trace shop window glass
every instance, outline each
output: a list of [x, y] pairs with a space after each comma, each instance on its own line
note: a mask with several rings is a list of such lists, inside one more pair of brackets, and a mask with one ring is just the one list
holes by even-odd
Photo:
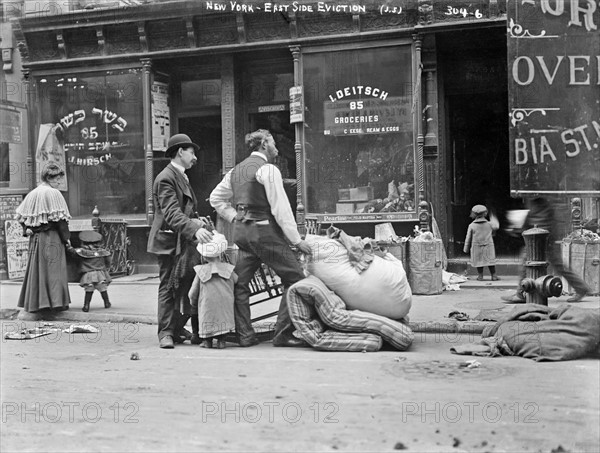
[[91, 75], [63, 75], [39, 79], [41, 106], [41, 123], [38, 129], [36, 160], [38, 171], [46, 160], [64, 161], [67, 169], [67, 181], [63, 190], [73, 216], [88, 217], [96, 205], [103, 216], [112, 215], [126, 216], [145, 213], [145, 171], [143, 145], [143, 123], [141, 75], [138, 69], [122, 71], [114, 71]]
[[201, 80], [185, 81], [181, 82], [181, 110], [186, 111], [194, 111], [202, 107], [206, 107], [221, 106], [221, 83], [220, 79], [207, 79], [205, 80]]
[[321, 214], [355, 214], [379, 212], [415, 212], [413, 125], [410, 46], [389, 47], [305, 54], [303, 58], [306, 113], [306, 170], [307, 212]]
[[29, 148], [27, 130], [27, 111], [25, 106], [8, 103], [0, 104], [0, 193], [22, 192], [29, 188], [29, 170], [27, 166], [27, 158]]

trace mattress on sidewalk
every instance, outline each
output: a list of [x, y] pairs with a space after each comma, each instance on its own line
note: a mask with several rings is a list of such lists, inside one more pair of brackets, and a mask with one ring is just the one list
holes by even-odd
[[382, 341], [386, 341], [398, 350], [406, 350], [412, 343], [414, 336], [412, 331], [407, 324], [378, 315], [357, 310], [347, 310], [345, 302], [336, 294], [327, 288], [325, 284], [315, 276], [309, 276], [290, 287], [287, 299], [290, 316], [296, 328], [304, 340], [308, 342], [314, 349], [333, 351], [378, 351], [382, 345]]

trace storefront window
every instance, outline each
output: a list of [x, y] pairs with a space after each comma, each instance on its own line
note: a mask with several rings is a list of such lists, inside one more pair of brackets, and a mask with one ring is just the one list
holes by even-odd
[[29, 149], [27, 130], [27, 111], [24, 105], [19, 105], [12, 103], [0, 103], [0, 193], [22, 192], [27, 190], [29, 185], [28, 181], [29, 171], [27, 164], [28, 149]]
[[359, 214], [383, 212], [415, 213], [413, 124], [411, 76], [411, 46], [387, 47], [304, 54], [303, 58], [306, 113], [306, 172], [307, 212], [319, 214]]
[[38, 130], [36, 157], [38, 173], [46, 161], [64, 162], [67, 170], [67, 180], [63, 190], [73, 216], [89, 217], [96, 205], [103, 216], [112, 215], [126, 216], [145, 213], [145, 179], [143, 143], [141, 76], [138, 70], [107, 72], [95, 75], [63, 75], [39, 79], [41, 106], [41, 123]]

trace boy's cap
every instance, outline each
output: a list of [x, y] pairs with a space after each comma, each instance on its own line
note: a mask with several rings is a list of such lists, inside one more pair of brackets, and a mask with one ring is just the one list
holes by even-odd
[[102, 241], [103, 237], [99, 232], [88, 230], [90, 231], [83, 231], [79, 233], [79, 238], [82, 242], [86, 242], [90, 243]]
[[479, 205], [475, 205], [472, 209], [472, 212], [475, 214], [481, 214], [487, 212], [487, 210], [486, 206], [478, 204]]
[[208, 243], [198, 244], [197, 249], [200, 254], [204, 257], [218, 257], [227, 250], [228, 244], [226, 237], [220, 233], [214, 232], [212, 240]]

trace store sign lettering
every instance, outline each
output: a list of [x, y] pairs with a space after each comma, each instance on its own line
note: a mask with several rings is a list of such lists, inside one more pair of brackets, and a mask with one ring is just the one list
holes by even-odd
[[[563, 64], [565, 57], [562, 55], [558, 55], [547, 60], [545, 56], [520, 56], [515, 59], [512, 66], [512, 75], [514, 80], [518, 85], [525, 86], [532, 84], [540, 72], [543, 76], [543, 80], [549, 85], [553, 85], [556, 80], [567, 80], [568, 85], [572, 86], [577, 85], [600, 85], [600, 56], [595, 56], [595, 63], [589, 55], [567, 55], [567, 61]], [[556, 76], [562, 71], [561, 78]]]
[[[565, 130], [560, 134], [561, 140], [561, 144], [560, 149], [564, 151], [567, 157], [576, 157], [583, 151], [589, 152], [598, 150], [598, 143], [600, 143], [600, 123], [592, 120], [591, 127], [585, 125]], [[557, 157], [552, 147], [551, 142], [545, 134], [538, 137], [530, 137], [529, 142], [524, 138], [515, 138], [515, 161], [516, 165], [527, 165], [528, 163], [541, 164], [557, 161]]]
[[[79, 131], [80, 141], [65, 143], [65, 149], [72, 151], [89, 152], [105, 152], [101, 155], [78, 157], [71, 154], [68, 158], [68, 162], [74, 165], [83, 166], [95, 166], [106, 162], [112, 158], [110, 150], [124, 145], [116, 141], [110, 141], [108, 138], [108, 125], [117, 132], [123, 132], [128, 125], [127, 121], [116, 113], [109, 110], [93, 107], [89, 115], [87, 115], [85, 110], [81, 109], [76, 110], [64, 116], [56, 125], [65, 132], [73, 126], [83, 122], [87, 118], [91, 118], [96, 124], [100, 123], [100, 130], [97, 125], [81, 127]], [[106, 135], [105, 140], [101, 139], [100, 135], [103, 131]]]
[[[121, 132], [123, 132], [128, 123], [126, 120], [114, 113], [108, 110], [102, 110], [94, 107], [92, 110], [92, 115], [97, 115], [99, 120], [103, 121], [106, 124], [111, 124], [111, 127]], [[67, 114], [59, 121], [58, 125], [64, 130], [68, 129], [68, 128], [85, 120], [86, 116], [85, 110], [77, 110], [72, 113]]]
[[331, 102], [327, 101], [324, 104], [324, 134], [336, 136], [344, 135], [379, 134], [410, 131], [412, 126], [412, 117], [410, 105], [408, 99], [403, 97], [390, 97], [386, 100], [374, 99], [351, 100]]
[[600, 193], [600, 104], [597, 99], [600, 86], [600, 35], [597, 30], [600, 19], [600, 8], [592, 0], [541, 0], [522, 0], [515, 2], [507, 2], [507, 26], [509, 84], [511, 191], [519, 195], [543, 191], [563, 194], [589, 192]]
[[379, 88], [368, 86], [359, 85], [355, 86], [346, 87], [335, 91], [334, 95], [329, 94], [329, 99], [333, 102], [340, 100], [346, 97], [353, 96], [369, 96], [383, 100], [387, 98], [389, 93]]
[[[595, 2], [592, 0], [585, 0], [581, 2], [578, 0], [569, 0], [570, 6], [570, 20], [567, 25], [570, 26], [575, 25], [580, 27], [584, 25], [587, 31], [596, 30], [597, 26], [593, 16], [597, 8]], [[541, 0], [539, 4], [543, 13], [555, 16], [562, 16], [565, 12], [565, 0]], [[523, 4], [527, 3], [537, 7], [538, 4], [538, 0], [522, 0]], [[583, 25], [581, 20], [583, 17]]]

